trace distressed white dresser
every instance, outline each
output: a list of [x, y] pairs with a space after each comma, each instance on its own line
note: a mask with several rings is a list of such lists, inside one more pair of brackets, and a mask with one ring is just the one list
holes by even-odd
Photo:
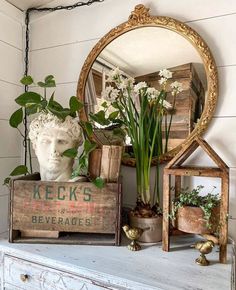
[[[231, 290], [231, 262], [225, 265], [218, 263], [218, 252], [210, 253], [207, 258], [211, 261], [211, 266], [207, 267], [200, 267], [195, 264], [195, 259], [198, 255], [197, 251], [188, 247], [193, 241], [189, 238], [179, 238], [172, 246], [172, 252], [163, 252], [160, 244], [150, 246], [144, 245], [142, 251], [136, 252], [131, 252], [124, 246], [119, 247], [107, 246], [48, 245], [18, 244], [9, 244], [6, 238], [0, 236], [0, 268], [1, 290], [70, 290], [123, 289], [144, 290], [148, 289], [173, 290]], [[124, 240], [124, 245], [128, 242]]]

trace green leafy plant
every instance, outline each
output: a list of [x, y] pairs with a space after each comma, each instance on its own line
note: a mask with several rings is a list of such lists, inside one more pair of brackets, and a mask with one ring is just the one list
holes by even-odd
[[121, 119], [120, 120], [120, 116], [118, 108], [115, 108], [113, 103], [112, 105], [109, 101], [108, 102], [103, 99], [100, 100], [103, 100], [98, 107], [98, 110], [95, 112], [90, 112], [89, 115], [90, 122], [93, 126], [93, 128], [99, 132], [96, 133], [102, 135], [102, 138], [106, 144], [113, 145], [119, 143], [123, 143], [125, 138], [126, 134], [122, 127], [123, 123]]
[[199, 207], [203, 210], [204, 216], [204, 218], [206, 222], [206, 226], [210, 229], [212, 225], [210, 221], [212, 216], [212, 210], [220, 205], [220, 199], [219, 194], [213, 194], [214, 186], [212, 192], [205, 194], [207, 195], [202, 195], [200, 194], [204, 186], [200, 185], [190, 191], [188, 188], [182, 189], [181, 190], [177, 198], [173, 201], [172, 206], [172, 211], [170, 217], [173, 220], [175, 220], [178, 209], [185, 206]]
[[[11, 116], [9, 120], [10, 126], [18, 130], [23, 138], [27, 140], [27, 146], [29, 154], [29, 161], [30, 169], [25, 165], [18, 165], [10, 174], [10, 176], [15, 176], [19, 175], [32, 173], [32, 167], [31, 154], [30, 141], [28, 137], [23, 134], [28, 134], [28, 131], [22, 133], [19, 126], [23, 123], [24, 115], [29, 116], [41, 112], [48, 113], [52, 113], [60, 119], [64, 121], [67, 116], [76, 117], [79, 111], [83, 108], [83, 104], [73, 95], [69, 100], [69, 106], [65, 108], [53, 98], [55, 93], [54, 91], [48, 99], [47, 95], [47, 89], [56, 87], [56, 83], [53, 75], [49, 75], [45, 77], [44, 81], [39, 81], [36, 84], [31, 76], [26, 76], [22, 78], [20, 82], [24, 85], [33, 85], [42, 88], [43, 94], [38, 93], [30, 90], [22, 94], [15, 99], [15, 101], [20, 107]], [[83, 130], [84, 134], [84, 148], [82, 154], [78, 157], [78, 152], [76, 148], [70, 148], [61, 154], [67, 157], [77, 159], [77, 165], [72, 174], [72, 178], [79, 176], [79, 175], [87, 173], [88, 157], [90, 152], [96, 148], [97, 144], [88, 140], [93, 131], [91, 123], [79, 121], [79, 123]], [[98, 178], [92, 182], [96, 185], [101, 188], [103, 181]], [[8, 185], [10, 181], [10, 177], [4, 179], [4, 185]]]

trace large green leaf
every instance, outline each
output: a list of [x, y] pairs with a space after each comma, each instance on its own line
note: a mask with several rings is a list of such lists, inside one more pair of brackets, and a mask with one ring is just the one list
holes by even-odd
[[68, 109], [63, 109], [63, 108], [58, 102], [54, 101], [54, 93], [53, 93], [50, 99], [47, 107], [50, 112], [55, 115], [59, 118], [64, 120], [66, 116], [70, 115], [71, 111]]
[[19, 81], [24, 85], [31, 85], [33, 82], [33, 78], [32, 77], [28, 75], [29, 76], [25, 76]]
[[64, 119], [68, 116], [69, 116], [71, 112], [69, 108], [65, 108], [61, 110], [60, 113], [61, 114], [63, 119]]
[[93, 142], [91, 142], [87, 140], [85, 140], [84, 145], [84, 149], [86, 153], [87, 154], [88, 154], [92, 151], [97, 147], [97, 144]]
[[104, 188], [105, 184], [104, 178], [103, 180], [101, 177], [97, 177], [96, 179], [92, 181], [93, 184], [100, 189]]
[[111, 113], [110, 112], [109, 118], [110, 120], [114, 120], [118, 117], [119, 113], [119, 111], [115, 111]]
[[69, 103], [71, 111], [71, 112], [75, 112], [81, 110], [83, 108], [83, 104], [74, 96], [73, 95], [70, 99]]
[[55, 87], [56, 87], [56, 83], [55, 80], [50, 80], [52, 81], [48, 81], [45, 85], [46, 88]]
[[94, 121], [101, 125], [105, 126], [110, 124], [110, 121], [106, 119], [105, 114], [106, 113], [102, 110], [101, 110], [95, 114], [90, 113], [90, 118]]
[[41, 102], [41, 95], [37, 93], [33, 92], [25, 92], [15, 99], [15, 102], [21, 106], [26, 106], [28, 103], [28, 105], [33, 104], [37, 104]]
[[45, 83], [41, 81], [36, 84], [40, 87], [44, 87], [43, 88], [45, 87]]
[[16, 167], [10, 174], [10, 176], [15, 176], [19, 175], [26, 174], [28, 173], [28, 169], [27, 166], [23, 165], [20, 165]]
[[47, 107], [48, 101], [44, 99], [41, 101], [41, 105], [42, 109], [45, 109]]
[[78, 152], [79, 151], [75, 148], [72, 148], [68, 149], [62, 153], [62, 155], [70, 158], [75, 158], [77, 156]]
[[53, 114], [55, 115], [60, 119], [66, 120], [64, 119], [69, 115], [70, 115], [71, 112], [70, 109], [66, 108], [59, 111], [48, 106], [48, 110]]
[[50, 75], [49, 75], [45, 77], [45, 82], [40, 81], [36, 84], [39, 84], [37, 85], [44, 88], [55, 87], [56, 87], [56, 83], [54, 79], [54, 76]]
[[112, 102], [112, 106], [116, 109], [119, 109], [118, 103], [115, 101], [116, 102]]
[[93, 132], [93, 128], [91, 124], [92, 123], [86, 122], [85, 121], [84, 125], [86, 132], [89, 137], [91, 136]]
[[19, 109], [12, 114], [9, 121], [10, 126], [14, 128], [17, 128], [20, 123], [21, 125], [23, 118], [23, 111], [21, 107], [20, 109]]
[[31, 115], [36, 113], [39, 112], [42, 108], [41, 104], [32, 104], [34, 105], [27, 106], [26, 109], [26, 113], [27, 115]]
[[59, 111], [63, 110], [63, 108], [59, 103], [54, 100], [54, 96], [55, 92], [53, 92], [49, 100], [48, 106], [51, 108], [56, 110]]
[[47, 77], [46, 75], [44, 82], [45, 80], [45, 83], [52, 81], [54, 78], [54, 76], [52, 75], [48, 75]]

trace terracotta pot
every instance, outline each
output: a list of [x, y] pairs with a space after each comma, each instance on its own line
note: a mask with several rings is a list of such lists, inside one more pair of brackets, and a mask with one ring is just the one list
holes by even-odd
[[138, 241], [146, 243], [151, 243], [158, 242], [162, 240], [162, 217], [160, 216], [155, 217], [151, 218], [145, 218], [133, 216], [132, 214], [129, 214], [129, 222], [131, 227], [136, 227], [144, 229], [144, 232], [138, 240]]
[[210, 220], [211, 228], [209, 229], [206, 224], [206, 220], [204, 218], [204, 213], [202, 209], [198, 207], [185, 206], [180, 208], [179, 208], [176, 215], [176, 219], [175, 226], [180, 230], [187, 233], [202, 234], [212, 233], [216, 232], [219, 223], [219, 219], [220, 209], [219, 207], [213, 209], [211, 218]]

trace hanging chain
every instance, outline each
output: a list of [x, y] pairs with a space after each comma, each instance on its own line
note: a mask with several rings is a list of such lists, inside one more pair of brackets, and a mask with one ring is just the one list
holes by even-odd
[[[44, 11], [52, 12], [60, 10], [72, 10], [78, 7], [85, 6], [89, 6], [97, 2], [104, 2], [104, 0], [90, 0], [86, 2], [78, 2], [72, 5], [64, 6], [62, 6], [39, 8], [34, 7], [27, 9], [25, 19], [26, 30], [25, 35], [25, 49], [24, 64], [25, 66], [24, 75], [27, 76], [29, 71], [29, 43], [30, 29], [29, 31], [30, 13], [33, 12], [46, 12]], [[27, 160], [28, 150], [29, 152], [30, 170], [32, 174], [31, 154], [30, 143], [28, 139], [28, 127], [26, 111], [24, 111], [24, 118], [23, 122], [24, 126], [24, 138], [23, 142], [24, 152], [24, 165], [27, 166]], [[28, 90], [28, 85], [25, 85], [24, 90], [26, 93]]]

